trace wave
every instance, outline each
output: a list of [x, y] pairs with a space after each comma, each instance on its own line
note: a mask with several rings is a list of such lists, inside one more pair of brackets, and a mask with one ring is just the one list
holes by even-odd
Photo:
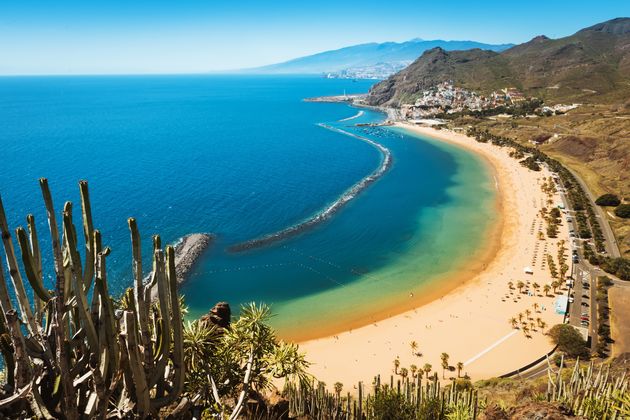
[[355, 115], [344, 119], [342, 119], [337, 122], [342, 122], [352, 120], [360, 117], [366, 113], [362, 110]]
[[376, 148], [381, 153], [382, 157], [381, 163], [377, 169], [362, 179], [340, 195], [340, 197], [326, 208], [307, 219], [282, 230], [234, 245], [228, 248], [228, 252], [239, 252], [265, 246], [290, 238], [327, 220], [360, 193], [377, 180], [392, 166], [392, 156], [390, 150], [384, 146], [374, 141], [367, 138], [344, 130], [321, 123], [318, 125], [329, 130], [353, 137], [369, 144]]

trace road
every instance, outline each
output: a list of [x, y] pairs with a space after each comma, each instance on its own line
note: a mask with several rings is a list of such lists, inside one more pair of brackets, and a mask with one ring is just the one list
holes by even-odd
[[576, 179], [590, 200], [600, 224], [605, 241], [605, 245], [608, 255], [614, 258], [617, 258], [621, 256], [617, 242], [611, 228], [605, 211], [599, 206], [594, 203], [596, 199], [588, 188], [585, 182], [579, 177], [577, 173], [566, 166], [565, 167]]

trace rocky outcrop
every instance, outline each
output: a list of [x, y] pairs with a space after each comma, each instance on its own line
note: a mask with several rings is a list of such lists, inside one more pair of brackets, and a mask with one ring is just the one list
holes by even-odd
[[200, 323], [207, 328], [212, 326], [216, 326], [222, 329], [226, 329], [229, 328], [231, 320], [231, 310], [229, 304], [226, 302], [219, 302], [210, 310], [208, 314], [202, 316], [199, 320]]

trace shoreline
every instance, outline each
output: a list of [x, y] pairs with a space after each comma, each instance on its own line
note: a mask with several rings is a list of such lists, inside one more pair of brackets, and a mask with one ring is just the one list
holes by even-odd
[[[339, 381], [350, 384], [360, 381], [368, 382], [377, 374], [386, 375], [392, 373], [392, 360], [400, 356], [401, 367], [414, 363], [420, 366], [428, 362], [440, 370], [440, 353], [446, 351], [452, 356], [451, 365], [466, 361], [462, 375], [465, 371], [474, 379], [497, 376], [518, 368], [550, 350], [553, 346], [542, 332], [535, 332], [530, 339], [509, 325], [508, 320], [525, 307], [530, 308], [533, 303], [544, 309], [534, 313], [550, 326], [563, 321], [552, 310], [554, 297], [521, 295], [511, 296], [507, 294], [507, 281], [532, 280], [542, 285], [549, 283], [549, 274], [536, 266], [536, 273], [528, 279], [522, 275], [523, 266], [529, 266], [528, 253], [535, 262], [540, 251], [538, 247], [543, 242], [545, 252], [557, 245], [557, 240], [538, 241], [534, 234], [534, 225], [539, 226], [537, 206], [543, 204], [544, 198], [539, 186], [541, 176], [548, 176], [547, 172], [535, 173], [527, 170], [507, 155], [507, 151], [488, 144], [481, 144], [463, 134], [400, 123], [394, 123], [410, 133], [428, 137], [436, 141], [444, 141], [474, 153], [487, 163], [498, 189], [496, 202], [498, 219], [491, 228], [486, 241], [465, 266], [466, 270], [454, 272], [451, 279], [446, 276], [432, 283], [432, 288], [408, 305], [399, 305], [400, 312], [386, 314], [381, 321], [365, 320], [360, 327], [349, 325], [344, 332], [322, 338], [302, 341], [301, 346], [307, 353], [307, 359], [314, 363], [312, 371], [318, 379], [328, 383]], [[416, 360], [409, 349], [410, 341], [417, 341], [424, 356]], [[568, 237], [566, 225], [562, 224], [559, 238]], [[548, 254], [555, 255], [556, 251], [549, 250]], [[470, 261], [475, 261], [474, 267], [470, 267]], [[531, 234], [528, 228], [531, 222]]]

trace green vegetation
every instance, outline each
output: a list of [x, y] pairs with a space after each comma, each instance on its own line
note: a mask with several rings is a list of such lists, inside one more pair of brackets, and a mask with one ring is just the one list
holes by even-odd
[[[306, 372], [308, 364], [296, 345], [278, 341], [267, 323], [270, 315], [269, 307], [252, 304], [242, 307], [240, 317], [227, 328], [220, 328], [208, 322], [195, 321], [184, 327], [182, 317], [185, 310], [178, 295], [174, 249], [171, 245], [163, 249], [159, 235], [153, 238], [153, 268], [148, 282], [144, 282], [140, 236], [136, 221], [129, 219], [132, 248], [134, 284], [118, 301], [109, 296], [106, 264], [109, 248], [103, 247], [100, 233], [94, 226], [87, 182], [80, 182], [82, 221], [85, 249], [81, 256], [71, 202], [65, 204], [59, 226], [47, 180], [42, 178], [40, 182], [52, 240], [52, 258], [42, 257], [34, 216], [27, 216], [28, 232], [22, 227], [15, 229], [23, 263], [20, 268], [3, 207], [0, 199], [0, 227], [5, 255], [18, 308], [14, 308], [5, 283], [4, 268], [0, 265], [0, 347], [6, 368], [6, 383], [0, 391], [0, 417], [23, 418], [153, 418], [169, 414], [177, 419], [191, 412], [214, 418], [236, 419], [248, 410], [247, 404], [251, 397], [271, 388], [273, 378], [303, 383], [311, 381]], [[55, 274], [55, 290], [46, 290], [43, 283], [44, 261], [50, 261]], [[25, 274], [33, 293], [27, 293], [21, 272]]]
[[584, 357], [589, 357], [588, 349], [586, 341], [582, 337], [580, 333], [573, 327], [567, 324], [557, 324], [550, 329], [547, 334], [558, 347], [558, 350], [564, 353], [569, 357], [573, 358]]
[[[7, 371], [7, 382], [2, 407], [15, 415], [22, 409], [38, 418], [55, 418], [76, 419], [85, 416], [103, 418], [116, 415], [144, 418], [179, 400], [184, 387], [185, 369], [183, 362], [182, 318], [176, 288], [175, 258], [173, 246], [162, 249], [159, 237], [153, 237], [153, 273], [149, 284], [143, 285], [140, 237], [135, 219], [129, 219], [133, 255], [134, 285], [117, 306], [108, 292], [106, 265], [109, 248], [103, 248], [100, 233], [93, 225], [87, 182], [80, 182], [83, 233], [85, 241], [84, 259], [79, 252], [77, 230], [73, 220], [73, 205], [66, 202], [59, 225], [47, 180], [41, 178], [40, 185], [47, 213], [52, 243], [52, 258], [42, 258], [34, 216], [27, 216], [28, 232], [20, 226], [16, 231], [23, 264], [19, 266], [3, 206], [0, 201], [0, 225], [5, 254], [18, 306], [16, 310], [5, 286], [4, 271], [0, 266], [0, 331], [2, 354]], [[56, 280], [54, 290], [46, 290], [43, 281], [43, 261], [51, 261]], [[32, 290], [32, 305], [20, 272], [25, 273]], [[149, 292], [156, 287], [159, 300], [152, 305]]]
[[609, 194], [604, 194], [597, 198], [595, 202], [595, 204], [599, 205], [600, 206], [610, 206], [614, 207], [618, 206], [621, 202], [618, 196], [613, 194], [607, 193]]
[[599, 277], [597, 281], [597, 290], [596, 294], [598, 317], [598, 333], [597, 352], [600, 357], [606, 357], [608, 353], [608, 344], [612, 342], [610, 331], [610, 310], [608, 296], [608, 289], [613, 283], [611, 279], [607, 277]]
[[454, 380], [442, 387], [434, 375], [425, 381], [399, 380], [395, 383], [392, 375], [389, 384], [382, 384], [380, 376], [375, 377], [370, 387], [360, 382], [356, 387], [357, 395], [328, 392], [324, 384], [302, 387], [289, 383], [282, 394], [289, 400], [289, 415], [307, 419], [355, 420], [406, 419], [431, 420], [473, 420], [479, 418], [503, 419], [512, 418], [531, 418], [520, 414], [536, 412], [536, 418], [569, 418], [566, 416], [581, 416], [590, 420], [619, 419], [627, 417], [630, 412], [630, 399], [628, 395], [629, 380], [625, 373], [624, 360], [620, 360], [621, 369], [613, 369], [609, 364], [602, 364], [598, 370], [592, 362], [585, 366], [577, 362], [569, 369], [565, 368], [566, 362], [560, 356], [557, 370], [549, 364], [547, 377], [540, 380], [527, 381], [495, 378], [479, 381], [473, 385], [469, 380]]
[[630, 218], [630, 204], [620, 204], [615, 210], [615, 215], [622, 218], [626, 219]]

